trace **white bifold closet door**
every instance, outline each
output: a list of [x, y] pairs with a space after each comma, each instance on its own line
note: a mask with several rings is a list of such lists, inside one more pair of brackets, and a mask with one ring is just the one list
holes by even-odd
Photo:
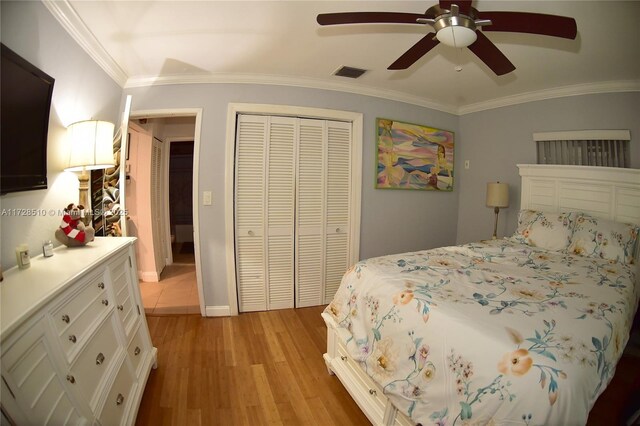
[[351, 123], [286, 117], [239, 115], [237, 125], [235, 185], [236, 268], [239, 308], [240, 312], [310, 306], [328, 303], [332, 298], [348, 265], [350, 155]]

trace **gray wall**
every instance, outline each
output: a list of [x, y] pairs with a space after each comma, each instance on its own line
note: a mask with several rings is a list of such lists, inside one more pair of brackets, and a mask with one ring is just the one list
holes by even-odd
[[489, 238], [493, 232], [494, 210], [485, 206], [486, 183], [498, 180], [510, 184], [510, 207], [500, 211], [498, 236], [510, 235], [515, 231], [520, 203], [520, 179], [516, 164], [536, 162], [536, 152], [532, 134], [536, 132], [595, 129], [629, 129], [631, 133], [631, 168], [640, 168], [640, 92], [575, 96], [529, 103], [468, 114], [460, 117], [457, 151], [458, 164], [463, 164], [464, 160], [470, 160], [470, 169], [466, 170], [458, 167], [459, 210], [458, 214], [457, 243], [463, 243]]
[[[62, 28], [41, 2], [31, 1], [12, 2], [3, 0], [0, 4], [1, 10], [1, 41], [8, 47], [55, 79], [49, 125], [47, 164], [48, 189], [8, 194], [0, 197], [0, 207], [6, 211], [14, 209], [43, 209], [47, 212], [51, 209], [59, 210], [71, 202], [78, 203], [78, 181], [75, 174], [63, 171], [68, 153], [65, 140], [66, 126], [74, 122], [91, 118], [115, 122], [118, 117], [122, 90], [84, 51]], [[28, 243], [32, 257], [41, 253], [42, 241], [48, 239], [55, 241], [54, 233], [60, 222], [61, 216], [47, 214], [43, 216], [23, 216], [4, 215], [0, 218], [1, 258], [3, 271], [15, 265], [15, 247], [21, 243]]]
[[[363, 176], [360, 258], [466, 242], [490, 237], [493, 224], [493, 213], [484, 203], [486, 181], [499, 180], [511, 184], [511, 207], [501, 212], [500, 235], [511, 234], [516, 225], [520, 186], [516, 163], [535, 163], [535, 148], [531, 133], [539, 131], [590, 129], [631, 129], [632, 136], [632, 167], [640, 169], [640, 148], [636, 142], [640, 131], [640, 92], [581, 96], [536, 102], [469, 114], [459, 117], [437, 111], [382, 99], [332, 91], [276, 86], [213, 84], [201, 85], [164, 86], [124, 90], [133, 95], [133, 110], [203, 107], [202, 135], [200, 157], [199, 191], [211, 190], [213, 194], [213, 206], [199, 207], [201, 248], [205, 298], [205, 305], [212, 306], [227, 306], [224, 212], [224, 158], [227, 105], [232, 102], [281, 104], [355, 111], [364, 114]], [[56, 79], [50, 123], [48, 158], [49, 189], [5, 195], [0, 200], [2, 209], [26, 208], [57, 209], [77, 199], [77, 180], [75, 175], [62, 171], [66, 154], [64, 141], [65, 127], [75, 121], [90, 118], [116, 121], [123, 104], [123, 92], [65, 32], [40, 2], [15, 2], [1, 1], [1, 41]], [[419, 123], [456, 132], [455, 177], [454, 192], [430, 192], [375, 190], [375, 117]], [[60, 217], [20, 217], [2, 216], [1, 221], [2, 267], [15, 266], [14, 249], [20, 242], [27, 242], [37, 255], [42, 240], [52, 238]], [[462, 169], [466, 158], [472, 163], [469, 170]]]
[[228, 104], [233, 102], [278, 104], [354, 111], [364, 113], [363, 168], [360, 258], [455, 244], [459, 192], [456, 183], [454, 192], [429, 192], [374, 189], [376, 160], [375, 149], [375, 118], [382, 117], [423, 124], [457, 132], [458, 116], [393, 101], [340, 92], [278, 86], [231, 84], [211, 84], [207, 85], [163, 86], [125, 90], [127, 94], [133, 94], [132, 111], [140, 110], [177, 108], [203, 108], [202, 131], [200, 152], [196, 153], [200, 162], [199, 189], [212, 191], [213, 206], [199, 206], [202, 271], [206, 306], [228, 306], [226, 276], [224, 204], [225, 150], [225, 136]]

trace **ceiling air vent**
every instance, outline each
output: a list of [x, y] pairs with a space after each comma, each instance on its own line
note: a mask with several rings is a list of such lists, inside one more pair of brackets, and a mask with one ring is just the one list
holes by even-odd
[[343, 66], [334, 72], [334, 75], [338, 76], [351, 78], [355, 79], [363, 75], [367, 70], [351, 67], [347, 66]]

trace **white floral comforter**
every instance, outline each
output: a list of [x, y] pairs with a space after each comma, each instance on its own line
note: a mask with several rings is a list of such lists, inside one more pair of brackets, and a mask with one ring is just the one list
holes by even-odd
[[346, 344], [350, 353], [383, 389], [395, 405], [417, 423], [425, 425], [482, 424], [572, 425], [586, 423], [589, 410], [612, 377], [627, 340], [638, 298], [635, 267], [603, 260], [538, 249], [505, 239], [369, 259], [358, 263], [345, 275], [333, 301], [326, 309], [340, 326], [346, 328], [352, 336]]

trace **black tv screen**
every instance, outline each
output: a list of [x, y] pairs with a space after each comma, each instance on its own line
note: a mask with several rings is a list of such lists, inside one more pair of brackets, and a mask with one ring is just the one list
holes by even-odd
[[47, 188], [47, 144], [49, 115], [54, 83], [54, 79], [18, 55], [1, 43], [0, 95], [1, 169], [0, 194], [6, 193]]

